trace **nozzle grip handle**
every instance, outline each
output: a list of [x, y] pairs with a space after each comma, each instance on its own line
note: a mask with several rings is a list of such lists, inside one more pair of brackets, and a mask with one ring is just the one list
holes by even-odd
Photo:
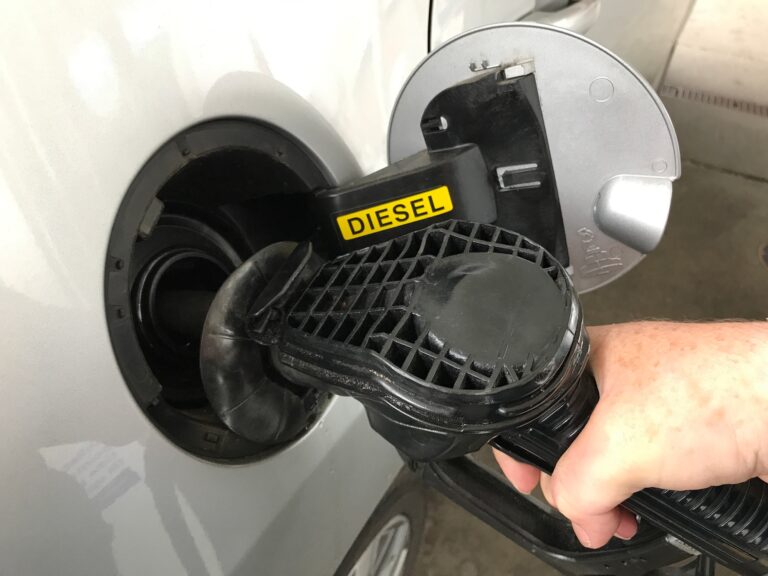
[[[758, 478], [740, 484], [718, 486], [699, 490], [677, 491], [649, 488], [636, 493], [624, 503], [624, 507], [676, 538], [742, 574], [765, 574], [768, 570], [768, 485]], [[586, 424], [598, 400], [598, 393], [593, 376], [587, 371], [551, 410], [531, 425], [506, 432], [494, 439], [493, 445], [514, 458], [533, 465], [547, 473], [551, 473], [556, 463]]]
[[585, 371], [560, 398], [557, 403], [535, 422], [528, 425], [507, 431], [492, 440], [492, 445], [515, 459], [532, 465], [549, 474], [553, 472], [555, 465], [586, 424], [599, 399], [598, 389], [590, 371]]

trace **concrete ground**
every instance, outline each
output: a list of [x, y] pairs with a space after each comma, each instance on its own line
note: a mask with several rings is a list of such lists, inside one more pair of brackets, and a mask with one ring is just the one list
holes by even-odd
[[[676, 184], [669, 225], [661, 245], [644, 262], [616, 282], [584, 297], [587, 321], [592, 324], [616, 322], [645, 318], [662, 318], [686, 320], [735, 318], [758, 319], [768, 318], [768, 265], [763, 259], [768, 243], [768, 44], [763, 39], [768, 18], [768, 3], [763, 0], [698, 0], [679, 39], [660, 90], [677, 130], [684, 159], [682, 179]], [[548, 575], [557, 573], [440, 495], [431, 494], [427, 527], [416, 576], [461, 576]]]

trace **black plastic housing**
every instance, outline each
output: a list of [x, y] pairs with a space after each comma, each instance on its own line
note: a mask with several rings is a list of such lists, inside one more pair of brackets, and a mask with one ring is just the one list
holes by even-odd
[[[502, 69], [493, 69], [443, 90], [431, 100], [422, 114], [420, 127], [427, 149], [341, 187], [315, 192], [315, 215], [320, 228], [324, 251], [333, 254], [348, 252], [403, 235], [437, 222], [453, 219], [495, 224], [515, 230], [538, 243], [566, 266], [569, 259], [556, 181], [534, 73], [508, 78]], [[443, 193], [438, 200], [432, 193], [441, 189]]]
[[459, 83], [437, 94], [422, 114], [421, 129], [428, 150], [435, 150], [472, 143], [479, 147], [492, 180], [497, 211], [496, 225], [511, 229], [540, 244], [564, 265], [568, 265], [569, 260], [554, 168], [552, 161], [534, 72], [507, 79], [501, 68], [478, 74], [472, 81]]
[[220, 462], [239, 463], [266, 456], [279, 446], [250, 441], [228, 427], [216, 414], [204, 392], [198, 361], [199, 327], [205, 317], [205, 310], [222, 282], [252, 254], [280, 240], [305, 239], [315, 229], [308, 215], [313, 190], [330, 185], [321, 165], [300, 143], [274, 127], [244, 118], [221, 118], [189, 127], [173, 137], [152, 154], [131, 183], [115, 216], [104, 265], [104, 313], [114, 354], [126, 384], [138, 406], [172, 443], [196, 456]]
[[[470, 143], [442, 150], [422, 151], [371, 174], [340, 187], [317, 192], [315, 198], [315, 212], [327, 250], [335, 254], [352, 251], [408, 233], [431, 223], [452, 219], [466, 219], [481, 222], [492, 222], [497, 218], [492, 184], [481, 151]], [[340, 217], [368, 209], [372, 210], [357, 217], [359, 225], [348, 231], [352, 238], [344, 239]], [[433, 199], [422, 194], [442, 187], [446, 188], [452, 205], [448, 206], [442, 200], [430, 205]]]

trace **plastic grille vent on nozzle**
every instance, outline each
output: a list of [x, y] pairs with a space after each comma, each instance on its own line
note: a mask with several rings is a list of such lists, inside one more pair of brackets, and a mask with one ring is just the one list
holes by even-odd
[[[473, 451], [490, 441], [506, 452], [549, 473], [587, 421], [599, 397], [592, 375], [585, 371], [589, 351], [579, 302], [566, 271], [548, 252], [526, 238], [494, 226], [452, 220], [319, 264], [307, 244], [299, 247], [252, 306], [248, 324], [250, 337], [269, 347], [272, 365], [292, 382], [355, 397], [365, 405], [371, 426], [412, 460], [425, 461], [457, 457]], [[682, 493], [649, 489], [636, 493], [624, 504], [644, 519], [744, 574], [766, 574], [768, 523], [768, 490], [761, 480]]]
[[[526, 238], [493, 226], [454, 221], [337, 258], [323, 267], [287, 314], [287, 325], [306, 334], [373, 351], [383, 359], [412, 376], [415, 382], [430, 384], [455, 392], [498, 389], [536, 378], [545, 378], [564, 360], [562, 340], [571, 315], [568, 280], [562, 268], [546, 251]], [[536, 322], [546, 316], [547, 322]]]

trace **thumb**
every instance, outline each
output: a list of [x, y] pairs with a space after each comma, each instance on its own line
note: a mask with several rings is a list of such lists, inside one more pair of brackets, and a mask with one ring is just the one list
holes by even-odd
[[575, 533], [582, 544], [589, 548], [597, 548], [606, 544], [614, 534], [626, 539], [636, 532], [636, 523], [632, 514], [617, 507], [635, 491], [629, 472], [623, 463], [626, 455], [612, 453], [611, 444], [601, 417], [599, 404], [588, 423], [556, 465], [551, 482], [552, 497], [558, 510], [572, 522]]

